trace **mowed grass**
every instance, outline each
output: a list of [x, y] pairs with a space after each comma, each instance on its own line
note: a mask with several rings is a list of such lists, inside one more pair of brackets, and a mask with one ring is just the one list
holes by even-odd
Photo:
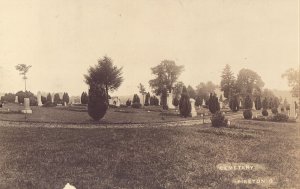
[[[266, 186], [241, 184], [237, 185], [232, 183], [233, 178], [260, 178], [271, 177], [277, 183], [271, 186], [275, 188], [299, 188], [299, 137], [296, 123], [274, 123], [240, 120], [235, 122], [235, 126], [228, 128], [213, 128], [207, 125], [188, 127], [119, 129], [79, 129], [35, 128], [18, 128], [0, 127], [0, 188], [63, 188], [67, 181], [78, 188], [190, 188], [262, 188]], [[220, 163], [239, 163], [246, 162], [264, 164], [267, 170], [253, 171], [219, 171], [216, 166]]]
[[[39, 122], [72, 123], [95, 123], [86, 111], [71, 111], [72, 107], [42, 107], [32, 106], [31, 108], [33, 112], [32, 114], [28, 114], [25, 120], [25, 115], [17, 112], [24, 109], [22, 105], [10, 103], [5, 105], [4, 109], [10, 108], [11, 112], [0, 112], [0, 120], [24, 121], [35, 122]], [[174, 110], [163, 111], [161, 107], [156, 107], [152, 106], [139, 109], [129, 107], [121, 108], [109, 108], [106, 114], [103, 119], [101, 119], [99, 123], [144, 123], [176, 121], [182, 120], [193, 119], [199, 119], [200, 115], [196, 117], [192, 118], [184, 118], [179, 116], [179, 112]], [[85, 109], [85, 107], [82, 108]], [[208, 112], [208, 110], [205, 111]]]

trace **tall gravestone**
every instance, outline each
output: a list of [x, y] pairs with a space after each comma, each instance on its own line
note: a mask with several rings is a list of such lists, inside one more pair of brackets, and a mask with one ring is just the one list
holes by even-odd
[[30, 107], [30, 99], [28, 98], [24, 98], [24, 110], [20, 111], [23, 113], [27, 114], [31, 114], [32, 112], [31, 108]]
[[255, 107], [255, 102], [253, 100], [252, 110], [256, 110]]
[[203, 98], [202, 106], [205, 106], [205, 100]]
[[15, 103], [19, 103], [18, 98], [18, 96], [15, 96]]
[[38, 106], [42, 106], [41, 96], [41, 92], [39, 91], [37, 94], [37, 98]]
[[51, 102], [54, 103], [54, 97], [55, 93], [52, 93], [51, 96]]
[[175, 106], [173, 104], [173, 94], [168, 92], [167, 95], [167, 104], [169, 109], [175, 109]]
[[290, 116], [289, 117], [293, 119], [296, 119], [297, 116], [296, 115], [295, 103], [292, 102], [290, 106], [290, 115], [289, 113]]
[[191, 110], [191, 117], [193, 117], [197, 116], [197, 113], [195, 107], [195, 100], [192, 98], [190, 98]]

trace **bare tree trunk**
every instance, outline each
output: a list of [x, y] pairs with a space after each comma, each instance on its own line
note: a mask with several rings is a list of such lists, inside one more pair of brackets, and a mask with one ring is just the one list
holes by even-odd
[[24, 79], [25, 81], [25, 93], [27, 91], [26, 88], [26, 79]]

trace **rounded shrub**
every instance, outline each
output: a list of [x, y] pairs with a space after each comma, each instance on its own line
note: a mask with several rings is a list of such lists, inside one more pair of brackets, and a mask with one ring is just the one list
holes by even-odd
[[126, 102], [126, 106], [131, 106], [131, 100], [128, 99]]
[[180, 115], [184, 117], [188, 117], [190, 115], [191, 111], [191, 105], [188, 93], [187, 94], [187, 90], [185, 86], [183, 86], [181, 97], [179, 103], [179, 107]]
[[215, 94], [213, 96], [211, 93], [208, 101], [208, 107], [211, 113], [213, 114], [220, 110], [220, 105], [218, 101], [218, 99]]
[[252, 111], [249, 109], [245, 110], [243, 112], [244, 119], [252, 119]]
[[132, 103], [131, 107], [132, 105], [132, 108], [141, 108], [141, 104], [139, 103]]
[[277, 108], [272, 108], [272, 110], [271, 110], [273, 114], [277, 114], [278, 112]]
[[229, 105], [230, 109], [234, 112], [237, 112], [239, 110], [239, 106], [238, 97], [237, 96], [233, 96], [231, 97], [230, 97], [229, 101]]
[[279, 113], [275, 115], [274, 115], [271, 120], [277, 122], [287, 122], [289, 118], [286, 114]]
[[88, 98], [89, 96], [88, 105], [88, 113], [90, 117], [91, 117], [96, 121], [98, 121], [105, 116], [108, 106], [106, 99], [106, 92], [104, 88], [96, 86], [92, 86], [89, 90], [89, 93]]
[[179, 101], [178, 98], [175, 97], [173, 100], [172, 104], [176, 107], [179, 105]]
[[268, 116], [268, 111], [265, 109], [262, 110], [262, 115], [264, 116]]
[[212, 115], [211, 120], [212, 126], [215, 127], [224, 127], [228, 126], [228, 121], [222, 113], [223, 112], [217, 111], [216, 113]]

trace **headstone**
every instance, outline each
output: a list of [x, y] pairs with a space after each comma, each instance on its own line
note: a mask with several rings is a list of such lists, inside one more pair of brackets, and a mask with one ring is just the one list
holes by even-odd
[[296, 112], [295, 103], [291, 103], [290, 107], [290, 111], [289, 116], [290, 118], [295, 119], [297, 118]]
[[223, 107], [223, 102], [219, 102], [220, 106], [220, 109], [224, 108]]
[[255, 102], [253, 102], [252, 110], [256, 110], [255, 107]]
[[281, 111], [281, 107], [279, 105], [277, 109], [278, 113], [282, 112]]
[[202, 106], [205, 106], [205, 100], [203, 98]]
[[169, 109], [175, 109], [175, 106], [173, 104], [173, 94], [168, 92], [167, 95], [167, 105]]
[[239, 107], [242, 107], [242, 102], [240, 100]]
[[30, 99], [28, 98], [24, 98], [24, 110], [20, 111], [23, 113], [27, 114], [31, 114], [32, 112], [32, 110], [30, 108]]
[[195, 107], [195, 100], [192, 98], [190, 98], [191, 110], [191, 117], [193, 117], [197, 116], [197, 113]]
[[42, 106], [41, 96], [41, 92], [39, 91], [37, 94], [37, 98], [38, 106]]
[[67, 106], [67, 104], [68, 103], [64, 102], [64, 106]]
[[55, 93], [52, 93], [51, 96], [51, 102], [54, 103], [54, 97]]
[[15, 103], [19, 103], [18, 100], [18, 96], [15, 96]]

